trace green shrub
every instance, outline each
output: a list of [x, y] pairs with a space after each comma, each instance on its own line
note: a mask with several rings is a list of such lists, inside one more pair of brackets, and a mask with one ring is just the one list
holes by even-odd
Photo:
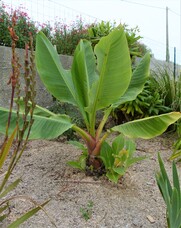
[[165, 66], [164, 67], [160, 66], [157, 66], [154, 71], [153, 69], [151, 72], [151, 76], [158, 82], [159, 88], [159, 92], [162, 99], [164, 99], [164, 105], [171, 108], [175, 111], [180, 111], [181, 109], [181, 76], [174, 78], [173, 72], [172, 71], [169, 67]]
[[155, 79], [151, 77], [149, 77], [144, 86], [144, 88], [142, 92], [137, 96], [135, 100], [126, 102], [122, 104], [117, 108], [113, 111], [112, 115], [115, 120], [119, 124], [124, 121], [128, 121], [136, 119], [140, 119], [146, 117], [157, 115], [169, 112], [172, 110], [168, 107], [164, 105], [164, 99], [162, 99], [159, 93], [159, 85]]
[[41, 24], [40, 31], [44, 33], [48, 39], [52, 42], [53, 36], [53, 28], [49, 22], [47, 23], [45, 23]]
[[52, 44], [55, 45], [58, 53], [59, 54], [73, 55], [76, 47], [80, 40], [81, 39], [88, 38], [88, 25], [86, 25], [84, 24], [82, 19], [78, 17], [77, 17], [75, 21], [70, 25], [69, 26], [66, 24], [62, 22], [56, 22], [54, 26], [54, 30], [55, 30], [52, 41]]
[[[135, 62], [136, 57], [140, 57], [145, 55], [148, 51], [150, 49], [146, 48], [146, 46], [141, 44], [139, 41], [142, 37], [138, 35], [139, 31], [138, 27], [132, 28], [128, 28], [128, 25], [124, 24], [123, 23], [124, 30], [128, 44], [129, 49], [130, 53], [131, 60], [133, 65]], [[103, 21], [99, 23], [95, 23], [90, 26], [88, 30], [89, 38], [89, 39], [92, 43], [93, 48], [99, 41], [102, 37], [106, 36], [115, 29], [116, 29], [116, 24], [115, 22], [111, 23], [110, 21], [106, 22]]]
[[6, 12], [4, 8], [6, 7], [3, 5], [1, 6], [0, 7], [0, 45], [9, 46], [11, 46], [11, 38], [9, 33], [8, 28], [11, 24], [10, 15]]
[[[33, 43], [35, 46], [35, 37], [38, 29], [37, 28], [34, 21], [33, 21], [29, 18], [28, 14], [24, 12], [22, 8], [21, 7], [16, 10], [16, 24], [14, 30], [15, 28], [16, 35], [17, 35], [19, 39], [17, 41], [16, 47], [19, 48], [24, 48], [25, 44], [26, 43], [30, 41], [29, 39], [29, 35], [31, 32], [31, 36], [33, 37]], [[8, 28], [12, 27], [12, 17], [14, 12], [11, 8], [11, 14], [9, 14], [6, 10], [7, 5], [6, 7], [3, 3], [1, 7], [0, 5], [0, 44], [6, 46], [11, 46], [11, 38], [9, 33]]]
[[[159, 66], [155, 70], [151, 72], [152, 77], [154, 77], [157, 81], [159, 85], [159, 93], [164, 102], [162, 103], [166, 106], [169, 107], [172, 111], [176, 111], [181, 112], [181, 75], [174, 77], [172, 70], [168, 67], [163, 67]], [[172, 126], [172, 130], [177, 131], [178, 135], [178, 139], [174, 142], [173, 147], [173, 152], [170, 158], [171, 159], [175, 159], [180, 160], [181, 154], [181, 124], [180, 120]]]
[[128, 26], [129, 25], [124, 24], [124, 28], [127, 40], [130, 53], [131, 61], [132, 59], [132, 64], [136, 63], [135, 62], [136, 57], [140, 57], [145, 55], [147, 53], [145, 52], [141, 52], [139, 41], [142, 37], [138, 35], [139, 31], [138, 27], [133, 28], [129, 29]]
[[[15, 29], [16, 33], [19, 38], [17, 43], [17, 47], [24, 48], [24, 43], [28, 41], [30, 32], [33, 37], [33, 42], [35, 46], [35, 38], [38, 30], [43, 32], [52, 43], [56, 47], [58, 54], [69, 55], [73, 55], [76, 47], [80, 40], [81, 39], [87, 39], [91, 41], [93, 47], [97, 44], [101, 37], [107, 36], [108, 34], [116, 28], [116, 23], [106, 22], [103, 21], [99, 23], [94, 22], [90, 24], [85, 24], [82, 18], [78, 17], [69, 25], [62, 21], [61, 20], [54, 23], [54, 25], [50, 25], [50, 23], [37, 24], [37, 23], [30, 19], [24, 8], [21, 7], [20, 6], [16, 12], [17, 20], [17, 24]], [[124, 27], [130, 51], [130, 54], [133, 64], [136, 56], [143, 56], [148, 49], [143, 45], [139, 41], [141, 37], [136, 34], [140, 33], [138, 28], [129, 29], [127, 25], [123, 25]], [[11, 24], [12, 13], [7, 12], [13, 12], [13, 10], [4, 4], [0, 7], [0, 45], [11, 46], [11, 40], [9, 34], [8, 28]], [[8, 8], [8, 10], [5, 9]]]
[[95, 46], [99, 41], [102, 37], [106, 36], [112, 31], [115, 29], [115, 23], [111, 23], [110, 21], [106, 22], [102, 21], [99, 23], [95, 23], [90, 26], [88, 30], [89, 39], [91, 42], [93, 47], [95, 47]]

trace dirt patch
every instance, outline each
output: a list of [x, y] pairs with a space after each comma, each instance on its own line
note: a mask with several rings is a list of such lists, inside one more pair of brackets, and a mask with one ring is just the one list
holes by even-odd
[[[105, 177], [95, 179], [84, 174], [66, 165], [66, 162], [77, 158], [81, 152], [71, 145], [66, 142], [48, 141], [39, 140], [29, 142], [24, 154], [12, 177], [13, 179], [22, 175], [22, 181], [16, 190], [16, 193], [30, 196], [35, 200], [40, 203], [50, 198], [51, 200], [45, 207], [48, 213], [55, 222], [58, 228], [132, 228], [136, 227], [149, 228], [162, 228], [166, 227], [165, 210], [165, 206], [157, 186], [155, 179], [155, 173], [158, 169], [157, 152], [161, 152], [162, 157], [169, 172], [171, 171], [171, 164], [167, 159], [171, 153], [171, 146], [173, 138], [168, 137], [168, 135], [149, 140], [137, 140], [137, 155], [147, 155], [148, 159], [140, 162], [131, 167], [126, 174], [117, 185], [109, 182]], [[23, 224], [20, 228], [46, 228], [53, 227], [48, 218], [43, 212], [40, 212]], [[10, 220], [16, 219], [19, 215], [32, 205], [26, 201], [22, 202], [17, 200], [13, 202]], [[87, 221], [83, 218], [80, 208], [86, 208], [89, 201], [93, 202], [91, 218]], [[3, 224], [3, 228], [7, 226], [8, 221]], [[179, 164], [178, 168], [180, 172], [181, 167]]]

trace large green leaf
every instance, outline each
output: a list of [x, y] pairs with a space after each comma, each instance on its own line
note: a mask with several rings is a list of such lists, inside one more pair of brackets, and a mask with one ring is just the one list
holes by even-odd
[[120, 98], [121, 99], [112, 106], [115, 107], [119, 106], [119, 105], [132, 100], [135, 100], [138, 95], [139, 94], [141, 93], [144, 87], [145, 82], [149, 75], [150, 58], [150, 54], [148, 53], [147, 53], [140, 62], [136, 69], [134, 71], [132, 76], [131, 81], [127, 90], [124, 95]]
[[45, 35], [41, 32], [39, 32], [36, 38], [36, 64], [39, 75], [42, 81], [49, 92], [60, 101], [67, 102], [72, 104], [76, 104], [75, 97], [75, 92], [74, 88], [70, 71], [68, 71], [64, 70], [60, 62], [59, 56], [58, 55], [55, 49]]
[[[34, 122], [32, 126], [29, 139], [52, 139], [57, 137], [69, 129], [73, 126], [69, 117], [65, 115], [59, 115], [47, 117], [43, 116], [34, 115], [33, 120], [34, 118]], [[4, 108], [0, 108], [0, 133], [5, 133], [6, 126], [9, 112], [10, 111]], [[12, 115], [11, 122], [9, 132], [10, 133], [12, 132], [16, 125], [16, 120], [17, 118], [15, 110], [14, 112], [13, 110]], [[22, 125], [22, 119], [20, 122], [20, 128]], [[20, 116], [22, 116], [22, 113], [20, 113]]]
[[76, 92], [76, 99], [81, 112], [86, 122], [88, 122], [87, 112], [85, 112], [85, 107], [89, 106], [90, 100], [89, 102], [90, 97], [89, 95], [92, 84], [98, 79], [98, 75], [96, 73], [96, 69], [95, 58], [90, 42], [89, 42], [85, 40], [81, 40], [75, 51], [74, 56], [72, 67], [71, 69], [72, 77]]
[[82, 104], [86, 107], [89, 105], [89, 95], [90, 89], [93, 83], [98, 80], [98, 76], [96, 73], [96, 67], [95, 58], [90, 42], [85, 40], [81, 40], [75, 50], [73, 62], [71, 70], [73, 82], [76, 90], [76, 97], [78, 97]]
[[[36, 105], [33, 112], [35, 115], [47, 117], [56, 116], [56, 114], [50, 111], [49, 110], [38, 105]], [[20, 108], [20, 112], [24, 112], [25, 109], [24, 104], [23, 98], [21, 97], [18, 101], [19, 106]], [[29, 101], [28, 103], [31, 108], [32, 104], [32, 103]], [[16, 99], [15, 99], [16, 101], [18, 100]]]
[[122, 28], [116, 29], [107, 36], [102, 38], [99, 43], [95, 47], [95, 53], [97, 57], [97, 69], [100, 76], [98, 82], [92, 87], [91, 96], [92, 101], [93, 105], [93, 110], [88, 110], [91, 111], [98, 110], [106, 107], [114, 103], [124, 94], [128, 87], [131, 79], [131, 64], [129, 52], [126, 37], [124, 33], [124, 29]]
[[163, 133], [167, 128], [167, 127], [175, 122], [180, 118], [181, 118], [181, 113], [179, 112], [170, 112], [172, 113], [163, 114], [158, 116], [154, 116], [129, 122], [126, 123], [121, 125], [116, 126], [112, 128], [113, 131], [117, 131], [124, 134], [126, 136], [134, 138], [140, 138], [147, 139], [155, 137]]

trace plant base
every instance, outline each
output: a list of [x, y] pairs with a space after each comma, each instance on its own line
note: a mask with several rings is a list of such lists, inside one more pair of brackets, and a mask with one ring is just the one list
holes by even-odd
[[89, 176], [94, 176], [99, 177], [105, 174], [106, 174], [106, 170], [104, 165], [101, 160], [97, 158], [91, 159], [89, 158], [91, 157], [89, 157], [86, 162], [86, 169], [85, 167], [86, 175]]

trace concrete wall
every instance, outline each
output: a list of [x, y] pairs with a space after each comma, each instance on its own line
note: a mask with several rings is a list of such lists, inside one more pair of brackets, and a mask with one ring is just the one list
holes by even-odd
[[[150, 65], [150, 69], [155, 70], [159, 71], [157, 72], [164, 70], [162, 69], [167, 69], [167, 71], [169, 71], [171, 76], [172, 74], [173, 76], [174, 68], [174, 63], [172, 62], [168, 62], [170, 63], [160, 60], [158, 60], [154, 58], [152, 58], [151, 61]], [[181, 71], [181, 65], [176, 65], [176, 71], [175, 69], [176, 77], [178, 77], [180, 75]]]
[[[150, 66], [150, 70], [152, 70], [158, 72], [158, 73], [164, 71], [162, 70], [167, 70], [168, 73], [169, 71], [170, 76], [172, 76], [174, 71], [174, 63], [172, 62], [168, 62], [170, 63], [160, 60], [158, 60], [153, 57], [151, 59]], [[176, 77], [178, 77], [180, 75], [181, 71], [181, 65], [177, 65], [176, 63], [176, 71], [175, 69]], [[137, 58], [136, 60], [136, 64], [141, 61], [141, 58]]]
[[[7, 85], [11, 72], [11, 48], [7, 47], [0, 46], [0, 106], [3, 107], [9, 107], [11, 91], [11, 85]], [[52, 96], [47, 92], [38, 75], [37, 73], [37, 85], [36, 87], [37, 95], [36, 99], [38, 104], [44, 107], [47, 107], [52, 105]], [[16, 49], [17, 51], [17, 55], [18, 55], [21, 66], [21, 82], [23, 86], [23, 76], [24, 68], [23, 70], [24, 64], [24, 50], [22, 49]], [[72, 63], [72, 58], [73, 57], [69, 56], [60, 55], [60, 59], [64, 68], [69, 69]]]

